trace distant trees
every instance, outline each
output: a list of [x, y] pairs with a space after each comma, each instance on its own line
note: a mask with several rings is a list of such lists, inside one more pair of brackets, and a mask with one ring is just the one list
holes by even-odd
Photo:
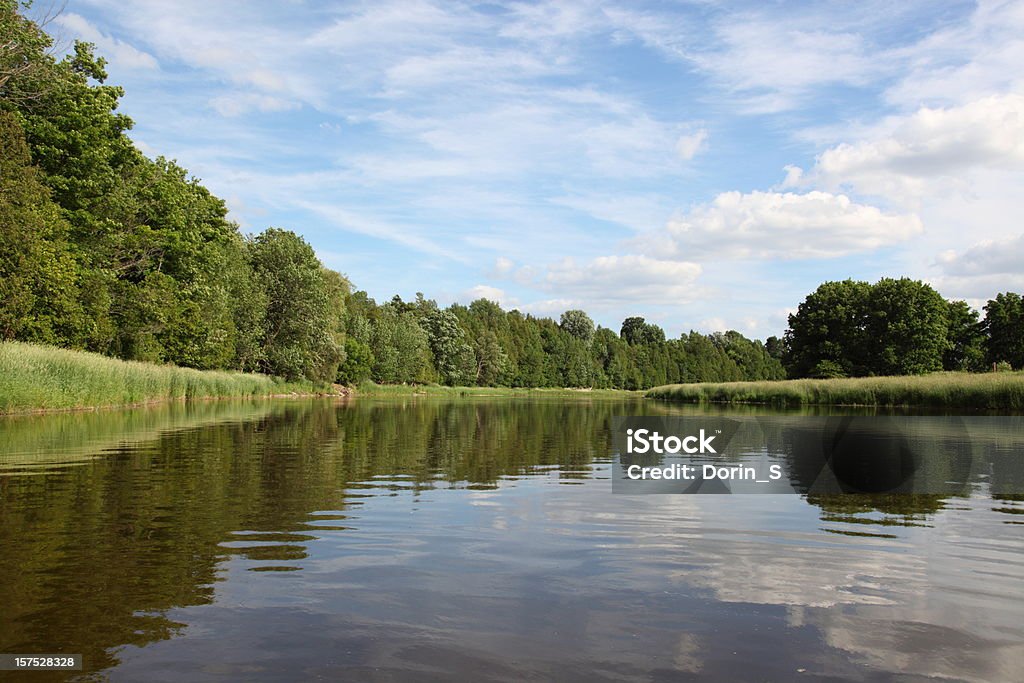
[[458, 318], [452, 311], [439, 309], [434, 303], [420, 320], [427, 335], [427, 342], [431, 352], [434, 366], [439, 376], [441, 383], [453, 386], [470, 384], [476, 381], [477, 368], [475, 355], [464, 330], [460, 327]]
[[985, 332], [979, 320], [979, 314], [964, 301], [949, 301], [947, 312], [947, 343], [942, 363], [945, 370], [975, 371], [984, 370], [986, 339]]
[[978, 314], [963, 301], [947, 301], [928, 284], [908, 278], [886, 278], [872, 284], [850, 280], [824, 283], [801, 303], [796, 313], [790, 315], [782, 352], [790, 377], [829, 377], [919, 374], [940, 370], [981, 370], [986, 356], [990, 362], [1006, 361], [1015, 367], [1024, 367], [1024, 319], [1020, 312], [1020, 298], [1014, 294], [1000, 294], [986, 306], [986, 320], [979, 324]]
[[562, 313], [560, 320], [560, 326], [565, 332], [589, 345], [595, 333], [595, 328], [593, 320], [582, 310], [569, 310]]
[[653, 344], [661, 342], [665, 340], [665, 335], [663, 330], [656, 325], [647, 323], [643, 317], [629, 317], [624, 320], [621, 328], [620, 335], [628, 344]]
[[341, 298], [348, 287], [335, 280], [329, 280], [311, 246], [293, 232], [271, 228], [249, 241], [248, 249], [253, 276], [264, 290], [266, 305], [260, 341], [262, 352], [261, 369], [265, 372], [290, 378], [307, 377], [334, 380], [343, 354], [334, 333], [341, 329]]
[[1016, 293], [1008, 292], [999, 294], [984, 307], [985, 317], [982, 327], [988, 338], [986, 358], [989, 363], [1008, 362], [1014, 369], [1024, 369], [1024, 297]]

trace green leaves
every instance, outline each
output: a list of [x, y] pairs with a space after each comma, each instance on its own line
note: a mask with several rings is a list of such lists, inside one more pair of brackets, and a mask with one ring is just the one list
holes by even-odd
[[1008, 292], [999, 294], [984, 307], [986, 313], [983, 328], [988, 335], [987, 358], [989, 363], [998, 364], [1002, 362], [1008, 363], [1015, 369], [1024, 369], [1024, 297], [1016, 293]]
[[336, 378], [338, 363], [343, 359], [343, 351], [338, 345], [333, 333], [340, 329], [341, 321], [333, 313], [339, 305], [331, 301], [331, 287], [311, 246], [295, 233], [271, 227], [248, 243], [248, 251], [253, 277], [265, 292], [266, 309], [260, 343], [262, 350], [261, 370], [291, 379], [302, 377], [330, 381]]

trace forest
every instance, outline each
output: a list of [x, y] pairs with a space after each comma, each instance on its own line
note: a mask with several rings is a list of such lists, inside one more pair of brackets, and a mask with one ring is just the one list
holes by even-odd
[[1024, 366], [1024, 304], [1019, 294], [1001, 293], [986, 305], [984, 320], [963, 301], [949, 302], [923, 281], [886, 278], [873, 285], [850, 280], [823, 284], [792, 314], [785, 337], [759, 342], [734, 331], [667, 338], [663, 329], [639, 317], [628, 317], [617, 331], [596, 325], [583, 310], [568, 310], [557, 320], [507, 310], [486, 299], [443, 307], [419, 293], [412, 302], [396, 296], [379, 304], [342, 275], [322, 266], [310, 244], [293, 231], [273, 227], [249, 236], [228, 218], [227, 206], [173, 160], [146, 157], [130, 139], [131, 119], [117, 110], [123, 90], [106, 82], [105, 61], [82, 41], [60, 58], [44, 29], [24, 16], [17, 0], [0, 0], [0, 340], [25, 341], [192, 368], [253, 371], [287, 378], [353, 384], [364, 382], [529, 387], [590, 387], [636, 389], [674, 383], [925, 373], [943, 369], [972, 370]]

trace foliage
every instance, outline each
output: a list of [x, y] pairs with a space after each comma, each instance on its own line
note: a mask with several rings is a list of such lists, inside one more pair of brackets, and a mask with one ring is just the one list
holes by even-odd
[[986, 338], [977, 312], [964, 301], [949, 301], [947, 312], [947, 345], [943, 357], [943, 369], [953, 371], [978, 371], [984, 369], [985, 342]]
[[420, 321], [425, 332], [435, 368], [442, 383], [451, 386], [468, 384], [475, 381], [476, 376], [475, 357], [472, 349], [468, 343], [465, 332], [459, 325], [459, 318], [451, 310], [442, 310], [433, 305]]
[[341, 326], [338, 304], [331, 301], [331, 291], [321, 265], [310, 245], [293, 232], [271, 228], [252, 240], [249, 245], [249, 254], [254, 276], [262, 285], [266, 294], [267, 305], [261, 342], [264, 355], [263, 371], [291, 379], [306, 377], [310, 379], [331, 380], [336, 376], [338, 363], [343, 355], [332, 333]]
[[582, 310], [575, 309], [563, 312], [560, 321], [560, 325], [563, 330], [574, 337], [583, 341], [589, 344], [593, 338], [595, 331], [594, 321]]
[[665, 340], [665, 335], [663, 330], [654, 324], [646, 323], [644, 317], [633, 317], [625, 318], [619, 335], [629, 344], [651, 344], [660, 342]]
[[68, 226], [60, 217], [58, 208], [50, 201], [49, 190], [40, 182], [38, 170], [30, 165], [29, 153], [21, 127], [10, 113], [0, 111], [0, 340], [21, 339], [58, 344], [73, 344], [76, 340], [75, 328], [81, 321], [78, 285], [78, 270], [66, 238]]
[[821, 285], [800, 304], [796, 313], [789, 315], [789, 327], [785, 336], [786, 355], [785, 362], [789, 376], [806, 377], [824, 361], [828, 361], [846, 376], [866, 375], [867, 301], [871, 286], [866, 283], [847, 280], [840, 282], [827, 282]]
[[988, 336], [987, 359], [990, 363], [1006, 362], [1016, 369], [1024, 368], [1024, 297], [1016, 293], [1008, 292], [999, 294], [984, 306], [985, 316], [983, 327]]
[[381, 307], [372, 327], [372, 347], [375, 359], [372, 368], [371, 377], [377, 383], [405, 383], [420, 382], [426, 380], [429, 364], [429, 349], [427, 335], [419, 325], [416, 315], [411, 311], [402, 311], [402, 306], [389, 303]]
[[354, 337], [347, 337], [344, 343], [345, 358], [340, 365], [336, 380], [345, 385], [351, 386], [360, 384], [370, 378], [375, 359], [369, 346]]
[[865, 374], [888, 375], [922, 374], [942, 369], [942, 359], [947, 347], [948, 321], [947, 317], [948, 303], [930, 285], [907, 278], [894, 279], [884, 278], [871, 287], [866, 302], [866, 334], [871, 343], [865, 344], [866, 356]]

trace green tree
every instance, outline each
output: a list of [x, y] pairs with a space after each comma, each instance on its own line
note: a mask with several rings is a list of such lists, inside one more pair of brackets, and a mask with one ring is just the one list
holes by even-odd
[[370, 378], [375, 361], [372, 351], [368, 345], [352, 337], [347, 337], [344, 343], [345, 357], [340, 365], [337, 377], [339, 383], [350, 386], [356, 385]]
[[665, 341], [665, 335], [663, 329], [653, 324], [647, 323], [643, 317], [634, 316], [626, 318], [623, 323], [620, 333], [620, 337], [629, 344], [653, 344]]
[[31, 166], [28, 148], [21, 128], [12, 114], [0, 110], [0, 339], [17, 339], [77, 346], [82, 313], [78, 298], [78, 270], [66, 239], [68, 227], [51, 201], [49, 190], [40, 182], [38, 170]]
[[485, 330], [474, 340], [473, 347], [476, 363], [476, 383], [481, 386], [493, 386], [497, 384], [500, 378], [506, 370], [508, 362], [508, 358], [500, 344], [496, 334], [490, 330]]
[[472, 348], [467, 341], [465, 333], [460, 326], [458, 317], [452, 311], [439, 309], [435, 306], [422, 317], [420, 323], [426, 333], [434, 364], [441, 382], [450, 386], [463, 385], [476, 380], [475, 359]]
[[565, 332], [589, 345], [593, 338], [595, 331], [594, 321], [582, 310], [575, 309], [566, 311], [561, 315], [560, 326]]
[[948, 303], [928, 284], [907, 278], [884, 278], [871, 287], [867, 300], [868, 318], [866, 333], [870, 340], [867, 367], [868, 373], [882, 375], [922, 374], [942, 369], [943, 355], [947, 347], [948, 318]]
[[819, 376], [821, 363], [827, 363], [828, 372], [834, 376], [839, 373], [847, 377], [866, 374], [866, 353], [868, 345], [867, 327], [868, 321], [868, 299], [872, 286], [865, 282], [846, 280], [823, 283], [800, 304], [796, 313], [789, 315], [789, 328], [785, 335], [784, 342], [787, 352], [785, 363], [789, 376], [800, 377]]
[[985, 314], [983, 328], [987, 336], [987, 359], [989, 363], [1007, 362], [1015, 369], [1024, 369], [1024, 297], [1015, 292], [998, 293], [995, 298], [988, 301], [984, 308]]
[[381, 307], [373, 322], [372, 333], [372, 347], [375, 360], [372, 373], [373, 380], [379, 383], [415, 383], [429, 381], [430, 353], [427, 335], [420, 326], [414, 312], [408, 310], [401, 312], [399, 306], [389, 303]]
[[325, 376], [325, 370], [340, 361], [343, 353], [335, 341], [330, 292], [322, 267], [311, 246], [295, 233], [271, 227], [253, 239], [249, 246], [249, 253], [255, 278], [263, 285], [266, 295], [267, 306], [261, 343], [264, 355], [262, 362], [264, 372], [290, 378], [305, 377], [316, 380], [332, 381], [337, 369]]
[[979, 314], [964, 301], [949, 301], [947, 312], [947, 346], [943, 356], [943, 366], [944, 370], [977, 371], [983, 369], [985, 357], [985, 335], [979, 320]]

